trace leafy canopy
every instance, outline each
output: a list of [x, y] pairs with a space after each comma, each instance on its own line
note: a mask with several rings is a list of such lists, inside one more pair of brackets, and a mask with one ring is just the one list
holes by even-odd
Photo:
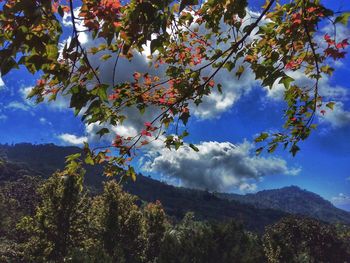
[[[182, 146], [187, 135], [186, 125], [194, 105], [198, 105], [215, 89], [225, 93], [225, 87], [213, 79], [222, 71], [228, 71], [238, 78], [249, 68], [263, 87], [272, 88], [277, 82], [285, 86], [284, 98], [286, 103], [284, 131], [276, 133], [263, 133], [254, 140], [262, 145], [257, 150], [258, 155], [263, 149], [272, 152], [281, 144], [294, 155], [299, 151], [298, 143], [307, 138], [315, 127], [313, 121], [317, 110], [324, 114], [323, 105], [333, 110], [334, 102], [323, 101], [319, 93], [319, 82], [323, 75], [331, 75], [334, 69], [330, 65], [330, 61], [344, 58], [348, 40], [335, 37], [337, 24], [347, 25], [350, 14], [335, 12], [324, 7], [319, 0], [293, 0], [286, 4], [278, 0], [267, 0], [256, 18], [247, 11], [248, 4], [246, 0], [210, 0], [206, 1], [190, 0], [175, 1], [163, 0], [135, 0], [127, 1], [111, 0], [53, 1], [36, 0], [1, 0], [0, 19], [0, 51], [1, 75], [5, 75], [12, 70], [22, 66], [32, 73], [39, 73], [41, 77], [29, 95], [39, 102], [55, 99], [59, 93], [70, 99], [70, 105], [86, 124], [99, 124], [102, 128], [96, 133], [102, 136], [113, 132], [107, 127], [121, 125], [127, 116], [126, 108], [137, 108], [142, 115], [148, 108], [160, 114], [146, 123], [136, 136], [122, 136], [116, 133], [112, 144], [104, 148], [91, 149], [86, 145], [86, 163], [91, 164], [107, 162], [106, 175], [112, 175], [128, 167], [126, 175], [135, 179], [135, 173], [129, 163], [139, 147], [149, 144], [152, 140], [163, 139], [165, 147], [177, 149]], [[119, 59], [132, 60], [135, 54], [150, 49], [150, 71], [161, 67], [159, 75], [142, 72], [131, 72], [131, 81], [117, 82]], [[99, 73], [100, 65], [111, 59], [115, 65], [111, 73], [112, 81], [105, 84]], [[309, 86], [299, 86], [288, 73], [299, 70], [314, 83]], [[60, 49], [65, 19], [72, 23], [71, 36]], [[326, 22], [334, 25], [334, 34], [322, 34], [319, 27]], [[92, 39], [87, 46], [79, 41], [79, 37], [84, 31]], [[189, 144], [193, 150], [198, 151], [195, 145]], [[176, 131], [174, 135], [169, 128]]]

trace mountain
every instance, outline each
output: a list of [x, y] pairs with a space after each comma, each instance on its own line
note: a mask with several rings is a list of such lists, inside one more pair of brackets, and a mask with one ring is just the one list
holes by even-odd
[[[301, 190], [296, 187], [290, 187], [275, 190], [263, 191], [256, 194], [244, 195], [210, 193], [205, 191], [176, 187], [139, 174], [135, 183], [128, 180], [124, 186], [125, 190], [137, 196], [143, 201], [149, 202], [157, 200], [161, 201], [168, 215], [176, 220], [180, 219], [189, 211], [193, 211], [198, 219], [209, 220], [226, 220], [233, 218], [243, 223], [247, 229], [262, 232], [265, 226], [276, 222], [289, 214], [298, 214], [310, 216], [328, 222], [335, 222], [350, 223], [350, 215], [345, 211], [335, 208], [332, 204], [313, 193]], [[0, 158], [4, 160], [3, 165], [12, 167], [11, 169], [5, 168], [0, 171], [0, 181], [6, 181], [15, 180], [23, 174], [30, 175], [38, 175], [46, 179], [55, 171], [64, 167], [65, 156], [83, 151], [77, 147], [62, 147], [51, 144], [35, 145], [25, 143], [13, 145], [0, 145]], [[102, 176], [102, 166], [87, 166], [86, 183], [96, 191], [102, 191], [102, 182], [107, 179]]]
[[[193, 211], [198, 219], [203, 220], [227, 220], [233, 218], [243, 223], [247, 229], [262, 232], [265, 226], [271, 224], [288, 215], [287, 213], [273, 209], [257, 208], [252, 205], [242, 204], [237, 201], [231, 201], [220, 198], [209, 192], [172, 186], [167, 184], [142, 175], [138, 175], [136, 182], [129, 181], [125, 183], [124, 188], [127, 191], [139, 197], [142, 201], [151, 202], [156, 200], [160, 200], [169, 216], [176, 220], [180, 220], [189, 211]], [[46, 178], [55, 171], [64, 167], [65, 156], [76, 153], [81, 152], [81, 149], [77, 147], [62, 147], [51, 144], [37, 145], [25, 143], [13, 145], [0, 145], [0, 156], [3, 160], [3, 166], [18, 167], [19, 170], [26, 168], [24, 174], [30, 175], [34, 175]], [[102, 182], [107, 179], [102, 176], [102, 166], [86, 166], [86, 182], [89, 187], [93, 187], [94, 191], [102, 191]], [[0, 169], [0, 181], [11, 181], [18, 180], [19, 177], [16, 169], [11, 169], [12, 173], [1, 174]]]
[[[28, 143], [21, 143], [13, 145], [0, 144], [0, 159], [6, 160], [10, 163], [16, 164], [18, 166], [24, 167], [24, 169], [34, 171], [44, 178], [48, 178], [52, 173], [65, 167], [65, 157], [69, 155], [82, 152], [81, 148], [72, 146], [64, 147], [51, 144], [41, 144], [35, 145]], [[85, 179], [88, 185], [97, 185], [101, 184], [101, 176], [103, 172], [103, 168], [97, 165], [95, 166], [86, 166], [86, 175]]]
[[241, 195], [235, 194], [217, 194], [218, 197], [237, 201], [245, 204], [249, 204], [261, 208], [269, 208], [283, 211], [287, 213], [303, 215], [319, 219], [320, 220], [333, 223], [340, 222], [350, 224], [350, 213], [341, 209], [335, 207], [331, 202], [312, 192], [300, 188], [296, 186], [290, 186], [279, 189], [265, 190], [252, 194]]

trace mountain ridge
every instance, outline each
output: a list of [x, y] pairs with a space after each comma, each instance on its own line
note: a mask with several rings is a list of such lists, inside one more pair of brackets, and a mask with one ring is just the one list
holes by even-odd
[[239, 194], [221, 193], [217, 194], [219, 197], [237, 201], [243, 203], [250, 204], [256, 207], [265, 208], [277, 209], [288, 213], [304, 215], [316, 218], [328, 222], [333, 222], [342, 221], [350, 223], [350, 213], [334, 206], [330, 201], [323, 198], [320, 195], [294, 185], [292, 185], [276, 189], [263, 190], [253, 194], [237, 195]]
[[[350, 224], [350, 213], [334, 207], [330, 202], [311, 192], [305, 195], [300, 188], [293, 186], [272, 190], [264, 190], [257, 193], [244, 195], [219, 193], [212, 193], [205, 191], [173, 186], [139, 174], [135, 183], [129, 181], [124, 185], [125, 190], [137, 196], [142, 200], [148, 202], [161, 201], [167, 213], [176, 220], [181, 219], [187, 211], [193, 211], [197, 215], [198, 219], [209, 220], [227, 220], [234, 218], [244, 223], [247, 228], [260, 232], [264, 230], [265, 226], [276, 222], [283, 217], [292, 214], [298, 214], [315, 218], [327, 222], [333, 223], [338, 222]], [[0, 156], [14, 165], [21, 164], [19, 167], [27, 166], [31, 174], [36, 174], [44, 178], [48, 177], [55, 171], [64, 167], [65, 156], [83, 151], [78, 147], [65, 147], [52, 144], [33, 145], [26, 143], [14, 145], [0, 145]], [[101, 176], [102, 172], [102, 166], [89, 166], [87, 169], [86, 179], [87, 185], [94, 187], [96, 191], [100, 191], [102, 187], [102, 182], [107, 179]], [[316, 213], [314, 208], [310, 210], [314, 213], [307, 213], [308, 208], [297, 211], [282, 206], [282, 204], [289, 204], [293, 208], [293, 202], [299, 202], [299, 205], [305, 203], [305, 196], [310, 199], [312, 204], [317, 205], [320, 209], [321, 213]], [[0, 169], [0, 180], [7, 180], [2, 175]], [[286, 202], [282, 200], [283, 198], [291, 202]], [[296, 198], [303, 193], [302, 197]], [[259, 199], [264, 200], [259, 203]]]

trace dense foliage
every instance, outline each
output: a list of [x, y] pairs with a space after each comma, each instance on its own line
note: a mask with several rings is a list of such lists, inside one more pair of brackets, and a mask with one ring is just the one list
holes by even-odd
[[[284, 132], [264, 133], [256, 138], [256, 142], [269, 142], [256, 150], [258, 154], [264, 149], [272, 153], [280, 143], [294, 155], [299, 149], [298, 142], [307, 138], [314, 127], [313, 121], [317, 112], [324, 113], [323, 105], [333, 110], [334, 102], [323, 100], [319, 93], [320, 78], [333, 72], [330, 62], [345, 57], [348, 39], [337, 39], [336, 29], [339, 24], [347, 25], [349, 13], [335, 12], [323, 6], [319, 0], [294, 0], [284, 4], [276, 0], [267, 0], [256, 17], [250, 13], [247, 0], [219, 0], [201, 1], [195, 0], [169, 1], [133, 0], [129, 1], [109, 0], [100, 1], [84, 0], [77, 2], [70, 0], [35, 1], [7, 0], [0, 4], [0, 67], [2, 76], [19, 67], [24, 67], [33, 74], [39, 73], [41, 77], [29, 96], [36, 98], [38, 102], [55, 99], [59, 95], [67, 95], [70, 105], [86, 124], [95, 124], [101, 128], [96, 132], [101, 136], [113, 132], [110, 128], [120, 125], [128, 117], [127, 108], [138, 109], [140, 114], [149, 111], [160, 113], [144, 123], [144, 127], [135, 135], [113, 134], [114, 140], [110, 146], [91, 150], [86, 146], [87, 155], [85, 161], [89, 164], [107, 162], [106, 174], [111, 175], [128, 167], [127, 175], [135, 180], [135, 172], [129, 165], [138, 148], [158, 139], [163, 140], [165, 147], [179, 149], [188, 133], [186, 125], [195, 105], [199, 105], [215, 89], [225, 93], [225, 87], [220, 83], [215, 83], [215, 76], [226, 69], [239, 79], [248, 68], [263, 87], [272, 88], [277, 82], [285, 86], [285, 98], [286, 103]], [[132, 72], [129, 77], [130, 81], [118, 82], [118, 61], [124, 59], [132, 60], [136, 52], [149, 52], [150, 72]], [[291, 71], [299, 71], [312, 81], [307, 87], [298, 85], [290, 75]], [[99, 69], [109, 60], [113, 60], [114, 66], [106, 79]], [[321, 29], [327, 22], [334, 28], [333, 32], [324, 34]], [[84, 33], [89, 37], [89, 45], [82, 44], [80, 36]], [[62, 39], [65, 33], [71, 33], [70, 39]], [[198, 151], [195, 145], [189, 144], [193, 150]], [[110, 147], [115, 154], [110, 155]], [[64, 26], [71, 23], [70, 29]]]
[[346, 250], [348, 249], [345, 243], [337, 236], [335, 228], [331, 226], [325, 225], [315, 220], [304, 218], [296, 218], [290, 217], [282, 220], [276, 224], [267, 228], [266, 232], [263, 238], [264, 248], [268, 261], [272, 263], [276, 262], [320, 262], [327, 262], [338, 263], [348, 261], [350, 257]]
[[[0, 188], [0, 231], [0, 260], [6, 262], [150, 262], [248, 262], [289, 262], [293, 263], [308, 262], [346, 262], [350, 257], [349, 226], [343, 225], [332, 226], [316, 220], [299, 217], [288, 217], [267, 228], [262, 238], [256, 233], [246, 231], [241, 224], [234, 220], [218, 221], [197, 221], [192, 213], [187, 213], [180, 222], [174, 221], [166, 215], [160, 202], [145, 203], [123, 190], [119, 183], [112, 179], [104, 184], [103, 192], [92, 196], [83, 184], [84, 169], [76, 162], [71, 162], [63, 172], [57, 172], [42, 183], [39, 179], [27, 176], [20, 179], [2, 184]], [[23, 192], [21, 196], [16, 195], [17, 191]]]

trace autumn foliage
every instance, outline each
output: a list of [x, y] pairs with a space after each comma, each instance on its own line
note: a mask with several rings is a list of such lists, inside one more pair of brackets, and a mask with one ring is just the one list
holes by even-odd
[[[294, 155], [299, 151], [298, 143], [307, 138], [315, 127], [314, 118], [317, 113], [326, 114], [323, 105], [332, 110], [335, 102], [323, 100], [319, 93], [319, 81], [323, 76], [332, 74], [331, 60], [344, 59], [349, 40], [336, 37], [336, 26], [348, 24], [349, 13], [337, 13], [325, 7], [317, 0], [294, 0], [282, 5], [276, 0], [267, 0], [255, 18], [249, 13], [247, 0], [211, 0], [207, 1], [183, 0], [179, 2], [155, 0], [133, 0], [129, 1], [107, 0], [100, 1], [90, 0], [74, 1], [70, 0], [36, 1], [7, 0], [1, 1], [0, 18], [0, 48], [1, 76], [16, 68], [25, 67], [30, 72], [41, 76], [29, 96], [40, 102], [47, 100], [55, 100], [59, 94], [69, 97], [70, 105], [86, 124], [99, 124], [102, 128], [96, 133], [102, 136], [113, 132], [102, 125], [119, 126], [127, 116], [126, 108], [137, 108], [141, 114], [150, 109], [160, 114], [146, 122], [136, 136], [125, 136], [114, 134], [115, 139], [105, 148], [91, 149], [86, 145], [86, 162], [90, 164], [107, 162], [106, 174], [111, 175], [128, 168], [126, 175], [136, 177], [130, 163], [139, 148], [156, 140], [162, 140], [165, 147], [179, 149], [188, 133], [186, 126], [194, 108], [216, 89], [220, 92], [225, 92], [225, 86], [213, 79], [224, 70], [231, 72], [238, 80], [246, 70], [252, 73], [263, 87], [271, 88], [278, 83], [284, 85], [286, 106], [284, 130], [276, 133], [262, 133], [255, 140], [262, 145], [256, 149], [258, 154], [264, 150], [272, 152], [281, 144]], [[118, 82], [118, 61], [122, 59], [132, 60], [135, 53], [149, 51], [150, 72], [162, 72], [157, 75], [146, 72], [130, 72], [130, 81]], [[314, 83], [308, 87], [298, 86], [290, 75], [291, 71], [301, 71]], [[101, 78], [99, 68], [106, 60], [112, 60], [114, 65], [111, 75], [112, 81], [108, 82]], [[335, 28], [334, 32], [325, 34], [319, 28], [328, 22]], [[89, 45], [80, 42], [81, 33], [89, 36]], [[68, 29], [70, 34], [69, 39], [61, 39]], [[72, 23], [70, 28], [65, 27], [63, 21]], [[193, 150], [199, 150], [191, 144]]]

